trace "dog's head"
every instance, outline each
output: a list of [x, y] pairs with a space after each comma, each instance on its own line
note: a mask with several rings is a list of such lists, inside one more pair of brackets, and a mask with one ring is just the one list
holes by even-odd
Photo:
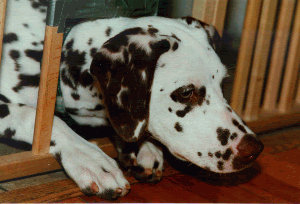
[[229, 106], [223, 96], [221, 88], [221, 83], [226, 74], [226, 70], [216, 53], [217, 46], [213, 43], [217, 33], [213, 27], [191, 18], [186, 18], [181, 20], [174, 20], [172, 25], [163, 24], [158, 26], [148, 25], [127, 29], [108, 40], [94, 57], [91, 67], [91, 72], [98, 78], [110, 120], [117, 133], [127, 141], [136, 141], [147, 131], [169, 149], [171, 153], [180, 159], [188, 161], [215, 172], [226, 173], [241, 170], [250, 164], [262, 150], [263, 146], [255, 137], [253, 133]]

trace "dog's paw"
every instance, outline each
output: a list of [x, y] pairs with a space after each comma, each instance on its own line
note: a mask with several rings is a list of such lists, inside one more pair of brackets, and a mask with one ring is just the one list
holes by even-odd
[[132, 175], [137, 179], [143, 182], [151, 182], [155, 183], [161, 180], [162, 176], [163, 168], [163, 155], [162, 151], [159, 147], [155, 145], [150, 142], [146, 142], [141, 145], [141, 146], [136, 159], [136, 165], [132, 166], [130, 170], [131, 170]]
[[88, 142], [84, 142], [84, 143], [61, 150], [59, 155], [61, 162], [64, 168], [67, 173], [77, 184], [80, 188], [85, 194], [89, 194], [96, 195], [102, 198], [111, 200], [126, 195], [130, 189], [130, 185], [123, 175], [122, 171], [119, 168], [115, 160], [106, 155], [103, 151], [93, 144]]

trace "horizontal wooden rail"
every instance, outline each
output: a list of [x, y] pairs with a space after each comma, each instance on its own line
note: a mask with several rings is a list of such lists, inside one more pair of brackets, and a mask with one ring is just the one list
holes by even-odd
[[[9, 155], [1, 156], [0, 159], [0, 181], [21, 177], [27, 176], [40, 173], [61, 169], [61, 167], [51, 154], [37, 155], [33, 155], [31, 151], [23, 152]], [[111, 157], [115, 158], [118, 155], [113, 145], [108, 138], [101, 138], [97, 139], [94, 139], [89, 142], [97, 144], [105, 153]]]
[[295, 125], [299, 125], [300, 121], [300, 112], [292, 112], [294, 113], [286, 114], [275, 114], [277, 115], [267, 114], [263, 115], [258, 119], [253, 121], [247, 122], [247, 125], [251, 128], [253, 132], [258, 133], [260, 133], [290, 126]]
[[10, 155], [2, 156], [0, 158], [0, 180], [6, 180], [30, 175], [48, 171], [56, 170], [61, 168], [59, 164], [56, 161], [50, 154], [40, 155], [33, 155], [31, 151], [26, 151], [28, 152], [23, 152]]

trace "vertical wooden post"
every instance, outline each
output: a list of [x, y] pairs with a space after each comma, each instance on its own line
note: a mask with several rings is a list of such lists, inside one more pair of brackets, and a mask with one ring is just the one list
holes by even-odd
[[257, 38], [253, 62], [250, 79], [248, 92], [245, 110], [244, 117], [246, 120], [257, 119], [260, 108], [260, 103], [266, 67], [269, 54], [270, 45], [275, 17], [278, 0], [264, 0], [262, 10]]
[[241, 40], [238, 57], [236, 70], [235, 73], [233, 90], [231, 98], [231, 105], [234, 110], [240, 115], [242, 114], [244, 101], [246, 94], [247, 83], [250, 69], [254, 46], [256, 36], [256, 32], [260, 14], [262, 0], [252, 0], [248, 2], [246, 13]]
[[287, 49], [288, 39], [290, 31], [291, 22], [292, 22], [293, 13], [296, 2], [296, 0], [284, 0], [281, 2], [279, 18], [276, 30], [275, 40], [273, 48], [269, 71], [265, 93], [265, 97], [263, 103], [263, 110], [268, 112], [272, 112], [276, 111], [277, 106], [277, 100], [280, 82], [283, 69], [285, 54]]
[[[296, 87], [297, 77], [299, 73], [300, 59], [300, 3], [298, 2], [296, 10], [295, 18], [295, 22], [294, 23], [288, 55], [285, 73], [283, 81], [282, 88], [280, 95], [279, 104], [279, 111], [283, 113], [288, 112], [291, 107], [292, 107], [293, 99], [294, 94], [296, 90]], [[298, 88], [298, 92], [296, 95], [296, 101], [299, 96], [300, 96], [299, 91], [300, 93], [299, 86]]]
[[50, 144], [52, 130], [54, 111], [55, 107], [56, 95], [58, 82], [59, 70], [63, 37], [63, 33], [57, 33], [57, 27], [46, 26], [44, 46], [42, 65], [37, 106], [37, 110], [35, 124], [34, 137], [33, 142], [32, 153], [35, 155], [48, 153]]
[[298, 78], [298, 86], [296, 87], [297, 91], [296, 89], [295, 103], [296, 105], [300, 106], [300, 78]]
[[228, 0], [194, 0], [192, 14], [192, 16], [209, 24], [211, 24], [215, 26], [219, 34], [222, 35], [223, 31], [224, 24], [227, 7]]
[[4, 31], [5, 21], [6, 8], [7, 0], [0, 0], [0, 66], [1, 64], [2, 48], [2, 44]]

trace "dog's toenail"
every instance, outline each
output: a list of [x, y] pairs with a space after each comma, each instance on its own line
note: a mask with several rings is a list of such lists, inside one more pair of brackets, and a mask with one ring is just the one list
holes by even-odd
[[95, 193], [98, 193], [99, 192], [99, 188], [95, 182], [92, 182], [91, 186], [91, 190]]
[[125, 187], [127, 190], [130, 190], [131, 188], [129, 184], [126, 184]]
[[152, 173], [152, 169], [145, 169], [145, 174], [147, 175], [151, 175]]
[[120, 188], [118, 188], [117, 187], [116, 192], [120, 194], [121, 192], [122, 194], [122, 189]]

